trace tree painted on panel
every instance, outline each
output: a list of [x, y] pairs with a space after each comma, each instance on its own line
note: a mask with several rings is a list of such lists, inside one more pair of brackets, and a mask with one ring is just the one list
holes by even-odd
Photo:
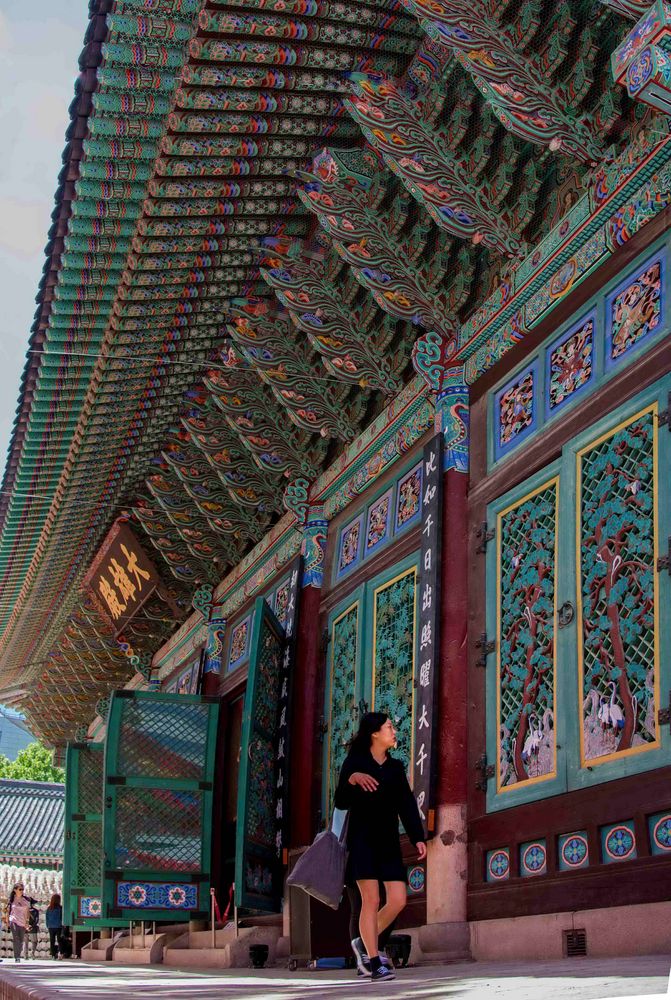
[[408, 768], [410, 762], [412, 735], [412, 704], [414, 661], [413, 650], [415, 634], [415, 595], [416, 573], [412, 570], [376, 592], [375, 598], [376, 618], [375, 641], [375, 678], [374, 709], [388, 714], [396, 728], [398, 748], [396, 754]]
[[499, 741], [500, 787], [508, 786], [551, 773], [554, 765], [554, 687], [555, 679], [554, 646], [555, 562], [557, 483], [553, 482], [502, 515], [500, 521], [500, 544], [501, 578], [499, 617], [500, 639], [500, 663], [499, 694], [500, 698]]
[[586, 759], [624, 750], [656, 740], [654, 693], [654, 623], [654, 416], [650, 410], [581, 454], [581, 481], [581, 581], [583, 608], [582, 632], [584, 651], [583, 721]]
[[356, 675], [359, 607], [357, 602], [333, 623], [331, 639], [331, 705], [329, 743], [330, 754], [328, 804], [328, 815], [332, 813], [334, 797], [340, 770], [347, 754], [348, 745], [354, 734], [357, 716], [356, 693]]

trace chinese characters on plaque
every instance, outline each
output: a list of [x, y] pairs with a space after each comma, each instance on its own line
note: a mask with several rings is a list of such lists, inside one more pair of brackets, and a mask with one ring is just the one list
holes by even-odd
[[281, 861], [283, 849], [288, 845], [288, 836], [289, 740], [289, 713], [291, 690], [291, 681], [295, 656], [298, 603], [301, 589], [302, 557], [298, 556], [291, 565], [288, 596], [284, 622], [285, 636], [280, 681], [280, 695], [277, 708], [275, 785], [275, 846], [277, 859]]
[[160, 580], [157, 571], [128, 526], [124, 524], [117, 524], [111, 530], [97, 555], [84, 580], [84, 585], [91, 590], [97, 605], [119, 634], [159, 584]]
[[434, 705], [439, 652], [440, 572], [442, 521], [442, 435], [437, 435], [425, 446], [423, 456], [423, 469], [418, 617], [419, 647], [417, 653], [415, 731], [414, 737], [415, 757], [413, 763], [413, 789], [425, 829], [429, 832], [433, 830], [434, 730]]

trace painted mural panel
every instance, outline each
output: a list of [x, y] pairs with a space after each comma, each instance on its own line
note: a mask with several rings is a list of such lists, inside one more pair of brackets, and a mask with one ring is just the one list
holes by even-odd
[[546, 351], [546, 408], [548, 417], [554, 414], [564, 405], [575, 398], [577, 393], [593, 379], [595, 374], [595, 314], [591, 313], [559, 338]]
[[244, 661], [248, 654], [252, 620], [251, 614], [237, 624], [233, 629], [231, 635], [228, 663], [228, 670], [230, 671], [234, 669]]
[[555, 711], [556, 664], [555, 643], [557, 548], [558, 478], [554, 478], [498, 514], [498, 567], [499, 579], [497, 599], [498, 650], [497, 699], [498, 736], [497, 789], [504, 790], [554, 776], [556, 770]]
[[375, 549], [388, 538], [390, 531], [392, 494], [390, 490], [372, 504], [368, 510], [365, 549], [367, 554]]
[[495, 456], [498, 457], [519, 443], [536, 429], [538, 418], [538, 365], [535, 363], [518, 374], [495, 395], [494, 409], [495, 445]]
[[608, 298], [607, 306], [606, 351], [606, 365], [610, 366], [616, 363], [650, 334], [659, 329], [663, 316], [663, 260], [658, 257], [645, 265]]
[[360, 515], [341, 532], [340, 540], [337, 574], [339, 576], [353, 567], [358, 562], [361, 547], [363, 528], [363, 515]]
[[579, 585], [579, 643], [582, 710], [582, 763], [600, 763], [623, 754], [640, 752], [658, 745], [658, 729], [656, 721], [658, 657], [655, 634], [656, 598], [655, 548], [656, 524], [655, 487], [656, 465], [654, 410], [651, 406], [584, 448], [577, 457]]
[[400, 479], [397, 486], [396, 513], [395, 527], [397, 532], [416, 521], [419, 517], [421, 506], [422, 480], [422, 467], [420, 463]]
[[374, 687], [373, 704], [374, 710], [386, 712], [393, 721], [397, 731], [398, 745], [395, 755], [402, 759], [407, 770], [412, 756], [413, 720], [413, 686], [414, 668], [416, 572], [414, 568], [376, 589], [374, 597]]
[[340, 770], [347, 753], [347, 744], [354, 734], [356, 715], [356, 669], [358, 649], [359, 603], [357, 601], [333, 622], [331, 636], [330, 707], [329, 732], [328, 794], [328, 815], [331, 815]]

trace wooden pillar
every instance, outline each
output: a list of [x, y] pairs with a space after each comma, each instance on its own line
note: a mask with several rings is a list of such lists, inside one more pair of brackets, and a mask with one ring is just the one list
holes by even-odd
[[316, 820], [319, 798], [319, 778], [317, 734], [320, 652], [321, 641], [319, 625], [319, 613], [323, 575], [323, 566], [328, 522], [324, 520], [321, 508], [309, 508], [303, 530], [303, 551], [304, 564], [296, 659], [292, 685], [293, 697], [290, 751], [291, 755], [290, 774], [290, 845], [302, 846], [311, 842], [316, 832]]
[[440, 662], [437, 698], [437, 738], [436, 835], [429, 844], [427, 863], [427, 924], [422, 937], [427, 948], [454, 957], [468, 955], [469, 937], [466, 919], [467, 859], [467, 817], [466, 813], [467, 769], [467, 638], [468, 485], [468, 389], [464, 382], [462, 368], [446, 370], [436, 402], [436, 422], [444, 437], [444, 469]]

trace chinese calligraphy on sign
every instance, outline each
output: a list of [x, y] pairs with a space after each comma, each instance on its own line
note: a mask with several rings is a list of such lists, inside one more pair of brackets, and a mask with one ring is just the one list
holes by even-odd
[[112, 528], [85, 578], [84, 584], [92, 591], [98, 606], [119, 634], [128, 622], [137, 612], [159, 583], [159, 575], [127, 524], [117, 524]]
[[441, 540], [442, 508], [441, 435], [437, 435], [424, 449], [421, 519], [421, 543], [418, 632], [419, 636], [419, 663], [416, 681], [416, 700], [413, 773], [413, 789], [427, 833], [433, 832], [431, 811], [433, 803], [432, 785], [434, 766], [434, 705], [439, 647], [439, 575]]
[[292, 673], [296, 647], [296, 634], [298, 603], [300, 595], [302, 572], [302, 557], [298, 556], [290, 566], [290, 576], [287, 582], [286, 605], [284, 612], [285, 645], [283, 654], [280, 695], [277, 707], [276, 754], [275, 769], [275, 791], [276, 805], [275, 848], [277, 860], [281, 862], [283, 849], [288, 846], [288, 822], [289, 756], [285, 749], [289, 736], [289, 710]]

